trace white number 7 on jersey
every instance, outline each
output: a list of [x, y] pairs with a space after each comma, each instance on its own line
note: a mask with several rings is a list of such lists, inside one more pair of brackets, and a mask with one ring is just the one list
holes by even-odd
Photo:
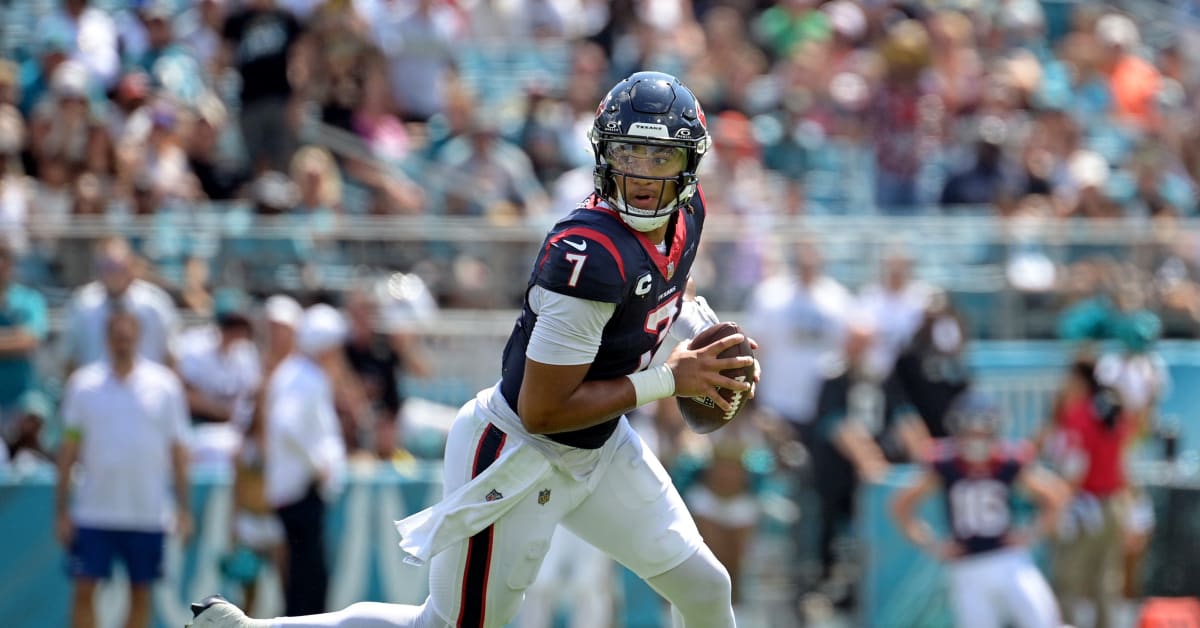
[[573, 269], [568, 282], [568, 287], [575, 287], [580, 276], [584, 263], [588, 257], [587, 255], [572, 253], [565, 254], [565, 259], [573, 264]]

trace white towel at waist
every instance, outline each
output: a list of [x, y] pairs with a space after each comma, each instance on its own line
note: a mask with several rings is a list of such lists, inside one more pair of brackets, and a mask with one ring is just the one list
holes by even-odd
[[[490, 422], [506, 433], [508, 438], [500, 457], [481, 474], [446, 496], [439, 503], [394, 523], [402, 538], [399, 545], [408, 555], [404, 562], [419, 565], [454, 544], [467, 539], [498, 520], [551, 473], [562, 472], [582, 483], [590, 493], [613, 461], [620, 444], [637, 436], [623, 417], [614, 433], [601, 448], [592, 450], [575, 448], [555, 442], [543, 436], [529, 434], [495, 386], [484, 390], [460, 412], [459, 420], [466, 416], [482, 422]], [[485, 499], [494, 489], [504, 497], [491, 501]]]
[[[548, 475], [553, 472], [551, 465], [537, 449], [527, 446], [506, 447], [501, 456], [482, 473], [442, 499], [439, 503], [394, 523], [402, 538], [399, 545], [409, 556], [404, 560], [411, 564], [421, 565], [439, 552], [480, 532], [504, 515]], [[497, 491], [501, 497], [488, 501], [487, 496]]]
[[510, 436], [537, 449], [549, 460], [551, 465], [586, 485], [589, 491], [594, 489], [603, 475], [603, 471], [610, 465], [617, 450], [623, 442], [636, 436], [623, 416], [614, 432], [600, 449], [581, 449], [558, 443], [543, 435], [535, 435], [527, 433], [519, 418], [502, 395], [498, 385], [479, 392], [475, 400], [477, 412]]

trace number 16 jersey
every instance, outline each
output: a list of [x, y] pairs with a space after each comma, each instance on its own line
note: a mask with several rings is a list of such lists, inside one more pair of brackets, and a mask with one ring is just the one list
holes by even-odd
[[950, 438], [938, 442], [930, 467], [939, 477], [943, 485], [947, 519], [953, 537], [967, 557], [1005, 547], [1005, 538], [1013, 528], [1013, 496], [1016, 480], [1031, 457], [1027, 447], [1001, 443], [994, 445], [990, 456], [985, 462], [969, 463]]

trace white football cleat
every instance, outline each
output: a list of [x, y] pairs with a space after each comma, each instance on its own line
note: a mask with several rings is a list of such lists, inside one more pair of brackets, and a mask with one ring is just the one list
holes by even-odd
[[270, 623], [266, 620], [251, 619], [239, 608], [218, 595], [213, 595], [197, 603], [190, 604], [194, 620], [185, 628], [270, 628]]

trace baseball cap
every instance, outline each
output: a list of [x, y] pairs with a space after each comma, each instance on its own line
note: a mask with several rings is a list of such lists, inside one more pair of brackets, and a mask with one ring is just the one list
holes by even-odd
[[347, 325], [341, 313], [331, 306], [324, 304], [317, 304], [305, 311], [297, 335], [297, 346], [300, 351], [310, 356], [315, 356], [341, 345], [345, 340], [347, 332]]
[[38, 390], [29, 390], [22, 394], [18, 399], [16, 406], [21, 413], [26, 416], [34, 416], [39, 418], [45, 420], [51, 417], [53, 412], [50, 400], [45, 393]]
[[299, 327], [304, 314], [304, 310], [297, 301], [286, 295], [273, 295], [266, 300], [264, 310], [267, 321], [283, 324], [295, 330]]
[[73, 61], [65, 61], [56, 68], [51, 79], [51, 88], [54, 94], [60, 97], [70, 97], [87, 99], [90, 80], [85, 67], [80, 63]]
[[218, 327], [225, 328], [239, 326], [250, 327], [250, 321], [246, 314], [247, 308], [247, 296], [239, 290], [231, 288], [221, 288], [214, 293], [214, 317]]

